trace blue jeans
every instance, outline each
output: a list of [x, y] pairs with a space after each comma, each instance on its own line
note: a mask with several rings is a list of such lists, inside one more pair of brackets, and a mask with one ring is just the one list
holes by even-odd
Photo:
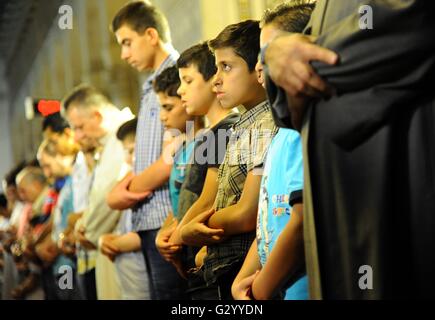
[[218, 277], [214, 283], [207, 285], [204, 276], [204, 272], [203, 268], [199, 269], [194, 273], [189, 274], [190, 285], [191, 284], [196, 282], [197, 285], [195, 289], [191, 291], [191, 299], [194, 300], [233, 300], [231, 289], [233, 282], [241, 268], [242, 262], [233, 264], [229, 269], [225, 270], [225, 273]]
[[150, 291], [152, 300], [182, 300], [187, 299], [186, 290], [186, 282], [177, 272], [173, 265], [162, 258], [157, 249], [155, 244], [155, 240], [158, 230], [149, 230], [145, 231], [141, 231], [137, 232], [141, 239], [142, 252], [144, 256], [150, 281]]

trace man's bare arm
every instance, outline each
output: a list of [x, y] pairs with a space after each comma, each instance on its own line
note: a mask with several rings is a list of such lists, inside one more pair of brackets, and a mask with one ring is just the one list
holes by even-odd
[[295, 204], [292, 209], [291, 217], [287, 224], [280, 235], [263, 268], [254, 281], [252, 287], [252, 292], [256, 299], [264, 300], [273, 298], [277, 293], [294, 274], [299, 272], [304, 265], [303, 223], [302, 204]]
[[183, 218], [178, 225], [176, 229], [170, 239], [170, 243], [181, 245], [182, 241], [180, 232], [182, 228], [198, 215], [212, 208], [215, 200], [218, 188], [218, 169], [214, 168], [208, 168], [207, 173], [202, 192], [200, 196], [187, 212]]
[[242, 266], [232, 285], [232, 294], [234, 299], [239, 300], [249, 300], [249, 291], [251, 288], [252, 283], [247, 279], [252, 276], [258, 271], [261, 270], [261, 264], [259, 258], [257, 247], [257, 241], [258, 240], [254, 239]]
[[226, 236], [248, 232], [255, 230], [258, 204], [259, 193], [262, 175], [257, 175], [250, 171], [247, 176], [240, 200], [234, 205], [222, 209], [218, 211], [209, 219], [208, 226], [215, 229], [223, 229], [225, 237]]
[[153, 163], [143, 171], [135, 176], [130, 183], [128, 190], [132, 192], [139, 193], [157, 189], [166, 183], [169, 179], [169, 178], [173, 163], [173, 155], [175, 152], [181, 145], [185, 136], [181, 135], [176, 137], [171, 137], [169, 133], [165, 132], [164, 140], [160, 157]]
[[162, 155], [158, 160], [151, 165], [142, 172], [133, 178], [128, 188], [129, 191], [136, 193], [140, 193], [149, 191], [157, 189], [166, 183], [169, 179], [170, 174], [172, 167], [172, 163], [166, 163], [164, 158]]

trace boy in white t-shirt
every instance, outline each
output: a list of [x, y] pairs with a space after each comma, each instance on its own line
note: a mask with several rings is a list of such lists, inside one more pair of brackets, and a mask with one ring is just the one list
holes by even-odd
[[[146, 264], [141, 251], [141, 240], [137, 233], [133, 231], [131, 220], [131, 209], [126, 209], [122, 214], [115, 233], [106, 234], [100, 237], [99, 242], [99, 247], [100, 251], [114, 261], [121, 290], [121, 297], [125, 300], [146, 300], [150, 299], [149, 282], [147, 275]], [[117, 138], [122, 141], [126, 154], [126, 159], [124, 169], [121, 173], [122, 181], [128, 184], [133, 176], [131, 168], [133, 162], [137, 121], [136, 118], [123, 124], [119, 129], [117, 133]], [[139, 194], [131, 193], [131, 199], [132, 203], [136, 203], [145, 198], [150, 193]], [[109, 206], [113, 198], [113, 194], [109, 193], [107, 199]]]

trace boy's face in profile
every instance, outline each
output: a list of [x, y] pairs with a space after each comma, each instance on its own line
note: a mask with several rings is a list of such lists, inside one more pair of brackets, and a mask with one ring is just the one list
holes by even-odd
[[20, 199], [18, 193], [17, 187], [13, 185], [8, 185], [5, 179], [4, 181], [3, 179], [2, 184], [3, 189], [5, 192], [5, 194], [7, 201], [12, 203], [13, 205], [17, 200], [19, 201]]
[[31, 204], [35, 202], [43, 190], [44, 186], [36, 182], [23, 181], [18, 184], [18, 190], [20, 197], [24, 202], [31, 203]]
[[123, 146], [125, 154], [125, 159], [126, 163], [132, 166], [134, 162], [135, 139], [135, 135], [133, 134], [129, 134], [131, 135], [127, 135], [122, 141]]
[[174, 96], [169, 96], [168, 94], [161, 92], [157, 93], [159, 101], [161, 107], [160, 112], [160, 119], [166, 129], [174, 129], [178, 130], [183, 133], [186, 132], [186, 125], [187, 121], [191, 121], [192, 117], [187, 114], [186, 109], [182, 105], [181, 98]]
[[[273, 24], [269, 24], [264, 26], [261, 30], [260, 39], [260, 47], [263, 48], [266, 44], [270, 42], [278, 35], [279, 35], [282, 31]], [[255, 68], [255, 69], [258, 75], [258, 82], [265, 88], [264, 79], [263, 66], [260, 61], [259, 59], [258, 61]]]
[[147, 28], [142, 35], [138, 33], [126, 24], [123, 24], [115, 33], [117, 41], [121, 46], [121, 59], [125, 61], [134, 68], [140, 72], [145, 70], [149, 70], [153, 65], [153, 60], [155, 48], [152, 44], [154, 40], [150, 35]]
[[51, 140], [56, 141], [58, 150], [60, 154], [66, 155], [71, 154], [78, 151], [80, 147], [74, 140], [74, 132], [70, 128], [66, 128], [63, 133], [58, 133], [51, 130], [51, 128], [47, 128], [43, 133], [44, 140]]
[[221, 103], [224, 108], [232, 108], [241, 105], [248, 109], [254, 107], [257, 103], [256, 98], [259, 90], [263, 90], [259, 84], [257, 79], [257, 75], [256, 71], [250, 72], [246, 61], [235, 53], [232, 48], [215, 49], [215, 59], [217, 68], [217, 72], [214, 78], [214, 87], [213, 89], [216, 94], [217, 98]]
[[213, 91], [213, 80], [205, 81], [203, 75], [198, 70], [197, 65], [190, 65], [185, 68], [179, 68], [179, 75], [181, 82], [181, 84], [177, 92], [181, 97], [183, 107], [185, 107], [188, 114], [198, 116], [206, 115], [213, 102], [216, 97]]
[[67, 175], [72, 165], [72, 158], [67, 156], [63, 156], [59, 154], [55, 156], [51, 156], [44, 152], [39, 160], [40, 165], [47, 179], [53, 183], [56, 179], [61, 178]]

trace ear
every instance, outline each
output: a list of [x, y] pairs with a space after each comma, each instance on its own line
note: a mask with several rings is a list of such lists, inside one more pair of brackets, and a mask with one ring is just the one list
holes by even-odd
[[156, 46], [158, 45], [160, 41], [160, 37], [157, 30], [155, 28], [151, 28], [151, 27], [147, 29], [146, 29], [145, 33], [151, 45]]
[[73, 133], [74, 134], [70, 127], [66, 128], [65, 127], [64, 134], [68, 137], [73, 137]]
[[103, 116], [99, 110], [93, 110], [92, 112], [92, 116], [99, 124], [103, 122]]

